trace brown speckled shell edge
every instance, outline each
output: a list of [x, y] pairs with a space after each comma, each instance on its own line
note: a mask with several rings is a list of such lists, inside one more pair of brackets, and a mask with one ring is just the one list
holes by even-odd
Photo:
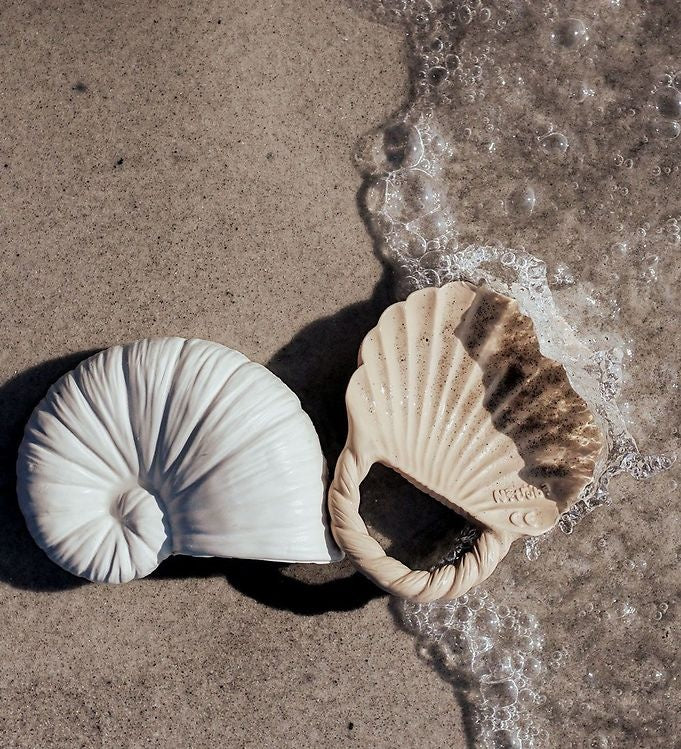
[[[328, 498], [333, 536], [359, 569], [381, 587], [400, 597], [421, 602], [456, 598], [488, 577], [518, 538], [543, 533], [555, 524], [561, 511], [568, 509], [591, 478], [604, 440], [586, 404], [572, 388], [562, 366], [542, 355], [531, 320], [520, 312], [514, 300], [485, 288], [457, 281], [443, 287], [420, 290], [387, 309], [361, 345], [358, 368], [351, 378], [346, 395], [349, 426], [347, 442], [338, 462]], [[482, 528], [475, 546], [454, 563], [429, 571], [413, 570], [388, 555], [370, 535], [359, 513], [360, 483], [376, 461], [393, 468], [412, 483]]]

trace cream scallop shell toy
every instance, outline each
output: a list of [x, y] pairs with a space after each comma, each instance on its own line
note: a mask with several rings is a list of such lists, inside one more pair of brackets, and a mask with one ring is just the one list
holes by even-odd
[[[513, 300], [485, 288], [459, 282], [415, 292], [404, 301], [388, 308], [361, 345], [358, 368], [352, 377], [346, 393], [349, 433], [328, 495], [333, 534], [341, 547], [363, 572], [392, 594], [418, 601], [455, 598], [489, 576], [517, 538], [544, 533], [556, 523], [559, 513], [571, 505], [591, 478], [602, 443], [601, 433], [584, 401], [573, 391], [563, 367], [542, 355], [530, 318], [521, 314]], [[369, 533], [359, 514], [359, 485], [375, 461], [393, 468], [414, 484], [482, 528], [474, 548], [455, 563], [430, 571], [414, 571], [387, 555]]]
[[169, 554], [326, 563], [342, 556], [329, 534], [324, 513], [324, 461], [315, 429], [296, 397], [275, 375], [238, 352], [208, 341], [160, 337], [112, 347], [84, 361], [51, 388], [28, 422], [18, 456], [18, 499], [32, 536], [52, 560], [74, 574], [96, 581], [123, 582], [150, 574]]

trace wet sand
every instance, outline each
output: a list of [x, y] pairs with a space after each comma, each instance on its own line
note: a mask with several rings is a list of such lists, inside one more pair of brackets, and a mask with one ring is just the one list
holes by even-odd
[[[425, 663], [414, 638], [400, 627], [387, 598], [345, 564], [324, 567], [275, 565], [234, 560], [170, 559], [150, 578], [118, 587], [84, 584], [52, 565], [30, 540], [16, 505], [13, 465], [23, 423], [49, 385], [91, 351], [149, 335], [204, 337], [236, 348], [272, 369], [296, 391], [315, 422], [331, 462], [344, 438], [342, 395], [361, 339], [391, 298], [356, 204], [361, 181], [350, 156], [356, 141], [400, 106], [408, 90], [403, 34], [371, 22], [350, 7], [304, 1], [295, 3], [210, 4], [204, 9], [172, 2], [130, 3], [95, 9], [78, 3], [15, 4], [4, 10], [0, 59], [4, 83], [0, 105], [0, 176], [3, 318], [0, 346], [0, 613], [4, 631], [0, 644], [0, 744], [7, 747], [332, 747], [470, 747], [472, 713], [464, 712], [443, 670]], [[641, 612], [663, 600], [672, 602], [665, 621], [652, 625], [667, 665], [677, 658], [678, 538], [666, 536], [671, 521], [681, 522], [664, 479], [644, 486], [623, 480], [615, 493], [622, 509], [586, 518], [576, 540], [555, 534], [539, 563], [529, 564], [517, 548], [489, 585], [492, 595], [529, 608], [550, 625], [561, 616], [560, 602], [612, 598], [614, 585], [626, 578], [628, 594], [640, 593]], [[412, 536], [416, 546], [431, 543], [433, 513], [400, 515], [409, 492], [393, 480], [397, 513], [378, 501], [387, 484], [372, 487], [366, 510], [386, 537], [405, 537], [405, 527], [421, 522]], [[607, 552], [594, 550], [601, 536], [641, 557], [661, 536], [670, 541], [644, 571], [609, 571]], [[578, 711], [553, 737], [556, 746], [578, 746], [591, 738]], [[587, 664], [575, 660], [561, 674], [563, 689], [578, 691]], [[662, 716], [673, 704], [659, 698]]]

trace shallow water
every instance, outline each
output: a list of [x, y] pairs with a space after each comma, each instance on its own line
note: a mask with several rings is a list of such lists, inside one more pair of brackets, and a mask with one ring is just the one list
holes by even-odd
[[[408, 106], [357, 146], [357, 164], [365, 179], [362, 196], [368, 224], [380, 255], [393, 271], [397, 298], [415, 289], [456, 279], [481, 280], [516, 298], [535, 324], [544, 352], [564, 364], [576, 389], [588, 400], [607, 434], [608, 448], [594, 480], [575, 508], [562, 517], [558, 532], [526, 545], [526, 564], [517, 559], [504, 570], [503, 596], [484, 590], [442, 607], [395, 603], [396, 618], [418, 637], [421, 655], [436, 667], [476, 717], [468, 741], [487, 746], [677, 746], [679, 697], [677, 565], [681, 561], [678, 467], [672, 467], [679, 444], [679, 339], [676, 320], [681, 246], [681, 177], [681, 8], [674, 2], [478, 2], [383, 2], [375, 12], [384, 22], [401, 25], [410, 51], [411, 97]], [[640, 481], [661, 474], [663, 502], [641, 505], [635, 496], [647, 487], [610, 479], [624, 474]], [[587, 522], [577, 525], [591, 511], [606, 505]]]

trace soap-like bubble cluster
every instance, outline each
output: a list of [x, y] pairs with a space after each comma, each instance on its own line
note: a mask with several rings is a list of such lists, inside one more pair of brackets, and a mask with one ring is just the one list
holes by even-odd
[[[670, 638], [678, 625], [681, 597], [675, 584], [678, 561], [677, 557], [651, 567], [639, 547], [640, 539], [612, 521], [613, 515], [603, 515], [600, 536], [595, 540], [587, 534], [576, 535], [559, 554], [561, 568], [567, 568], [564, 583], [571, 582], [564, 604], [545, 616], [541, 626], [532, 611], [538, 600], [552, 592], [523, 588], [522, 577], [507, 581], [504, 603], [481, 587], [452, 602], [425, 604], [393, 601], [393, 610], [400, 624], [417, 638], [417, 652], [453, 686], [465, 718], [472, 715], [477, 727], [475, 747], [552, 747], [577, 746], [669, 748], [681, 690], [681, 664], [670, 655]], [[681, 506], [662, 517], [655, 517], [641, 532], [648, 543], [661, 536], [667, 525], [681, 522]], [[583, 728], [583, 743], [566, 738], [566, 731], [575, 723]], [[567, 615], [571, 624], [568, 638], [559, 625]], [[607, 572], [606, 580], [592, 572], [592, 563]]]
[[487, 747], [524, 747], [533, 749], [544, 745], [548, 731], [532, 718], [532, 707], [547, 702], [540, 689], [546, 666], [543, 659], [544, 644], [536, 617], [496, 602], [481, 588], [448, 603], [423, 604], [404, 602], [398, 603], [400, 620], [407, 629], [420, 638], [424, 656], [438, 661], [440, 668], [446, 670], [464, 706], [474, 705], [479, 738]]
[[[365, 210], [380, 255], [394, 272], [396, 296], [404, 299], [412, 290], [460, 279], [484, 283], [515, 298], [534, 323], [544, 354], [564, 364], [573, 386], [592, 407], [608, 442], [592, 482], [559, 521], [562, 533], [526, 540], [524, 556], [533, 561], [561, 549], [560, 569], [575, 580], [574, 604], [590, 599], [572, 620], [602, 626], [599, 638], [585, 636], [582, 646], [591, 654], [582, 683], [543, 709], [561, 724], [577, 718], [585, 728], [584, 746], [668, 746], [668, 723], [644, 704], [651, 696], [668, 701], [677, 677], [663, 662], [663, 643], [654, 644], [650, 623], [664, 623], [669, 614], [656, 606], [651, 616], [643, 616], [646, 606], [621, 593], [631, 584], [654, 588], [657, 580], [673, 580], [669, 559], [681, 562], [681, 548], [658, 554], [654, 573], [641, 548], [656, 549], [671, 534], [660, 507], [648, 507], [634, 534], [611, 529], [588, 548], [592, 524], [574, 534], [577, 524], [599, 506], [617, 504], [623, 491], [613, 478], [624, 473], [638, 482], [671, 468], [674, 458], [665, 447], [679, 448], [677, 313], [673, 300], [681, 283], [681, 203], [681, 5], [673, 1], [576, 0], [570, 3], [490, 0], [381, 0], [380, 17], [403, 25], [409, 45], [412, 98], [403, 112], [360, 144], [357, 161], [365, 177]], [[505, 639], [485, 625], [460, 629], [458, 618], [480, 594], [442, 608], [405, 605], [402, 617], [432, 655], [450, 664], [453, 684], [472, 680], [482, 746], [566, 746], [558, 734], [547, 739], [537, 721], [538, 702], [501, 704], [515, 693], [497, 671], [475, 672], [473, 661], [503, 650]], [[550, 625], [565, 638], [552, 644], [541, 678], [562, 672], [572, 636], [568, 625], [557, 620]], [[620, 669], [609, 648], [614, 639], [620, 652], [656, 653], [641, 671]], [[626, 708], [613, 729], [608, 686], [616, 682]], [[593, 553], [608, 558], [608, 581], [589, 573]], [[658, 454], [640, 452], [634, 433], [652, 440]], [[621, 594], [599, 603], [599, 585], [612, 584]], [[600, 516], [599, 526], [616, 524], [613, 513]], [[485, 597], [482, 608], [498, 615], [498, 606]], [[481, 692], [482, 683], [502, 683], [498, 691]], [[668, 479], [669, 493], [678, 496], [678, 484]], [[621, 512], [631, 519], [631, 496]], [[475, 657], [480, 642], [493, 644]], [[524, 730], [533, 714], [534, 733]], [[636, 483], [633, 498], [644, 497]]]
[[433, 126], [432, 117], [422, 114], [412, 122], [409, 117], [388, 126], [383, 133], [374, 133], [362, 142], [358, 150], [357, 162], [366, 176], [365, 205], [370, 218], [371, 228], [382, 257], [397, 271], [399, 296], [404, 297], [412, 290], [428, 285], [440, 285], [447, 276], [449, 251], [456, 246], [455, 220], [449, 209], [444, 185], [439, 177], [444, 161], [450, 153], [449, 145]]

